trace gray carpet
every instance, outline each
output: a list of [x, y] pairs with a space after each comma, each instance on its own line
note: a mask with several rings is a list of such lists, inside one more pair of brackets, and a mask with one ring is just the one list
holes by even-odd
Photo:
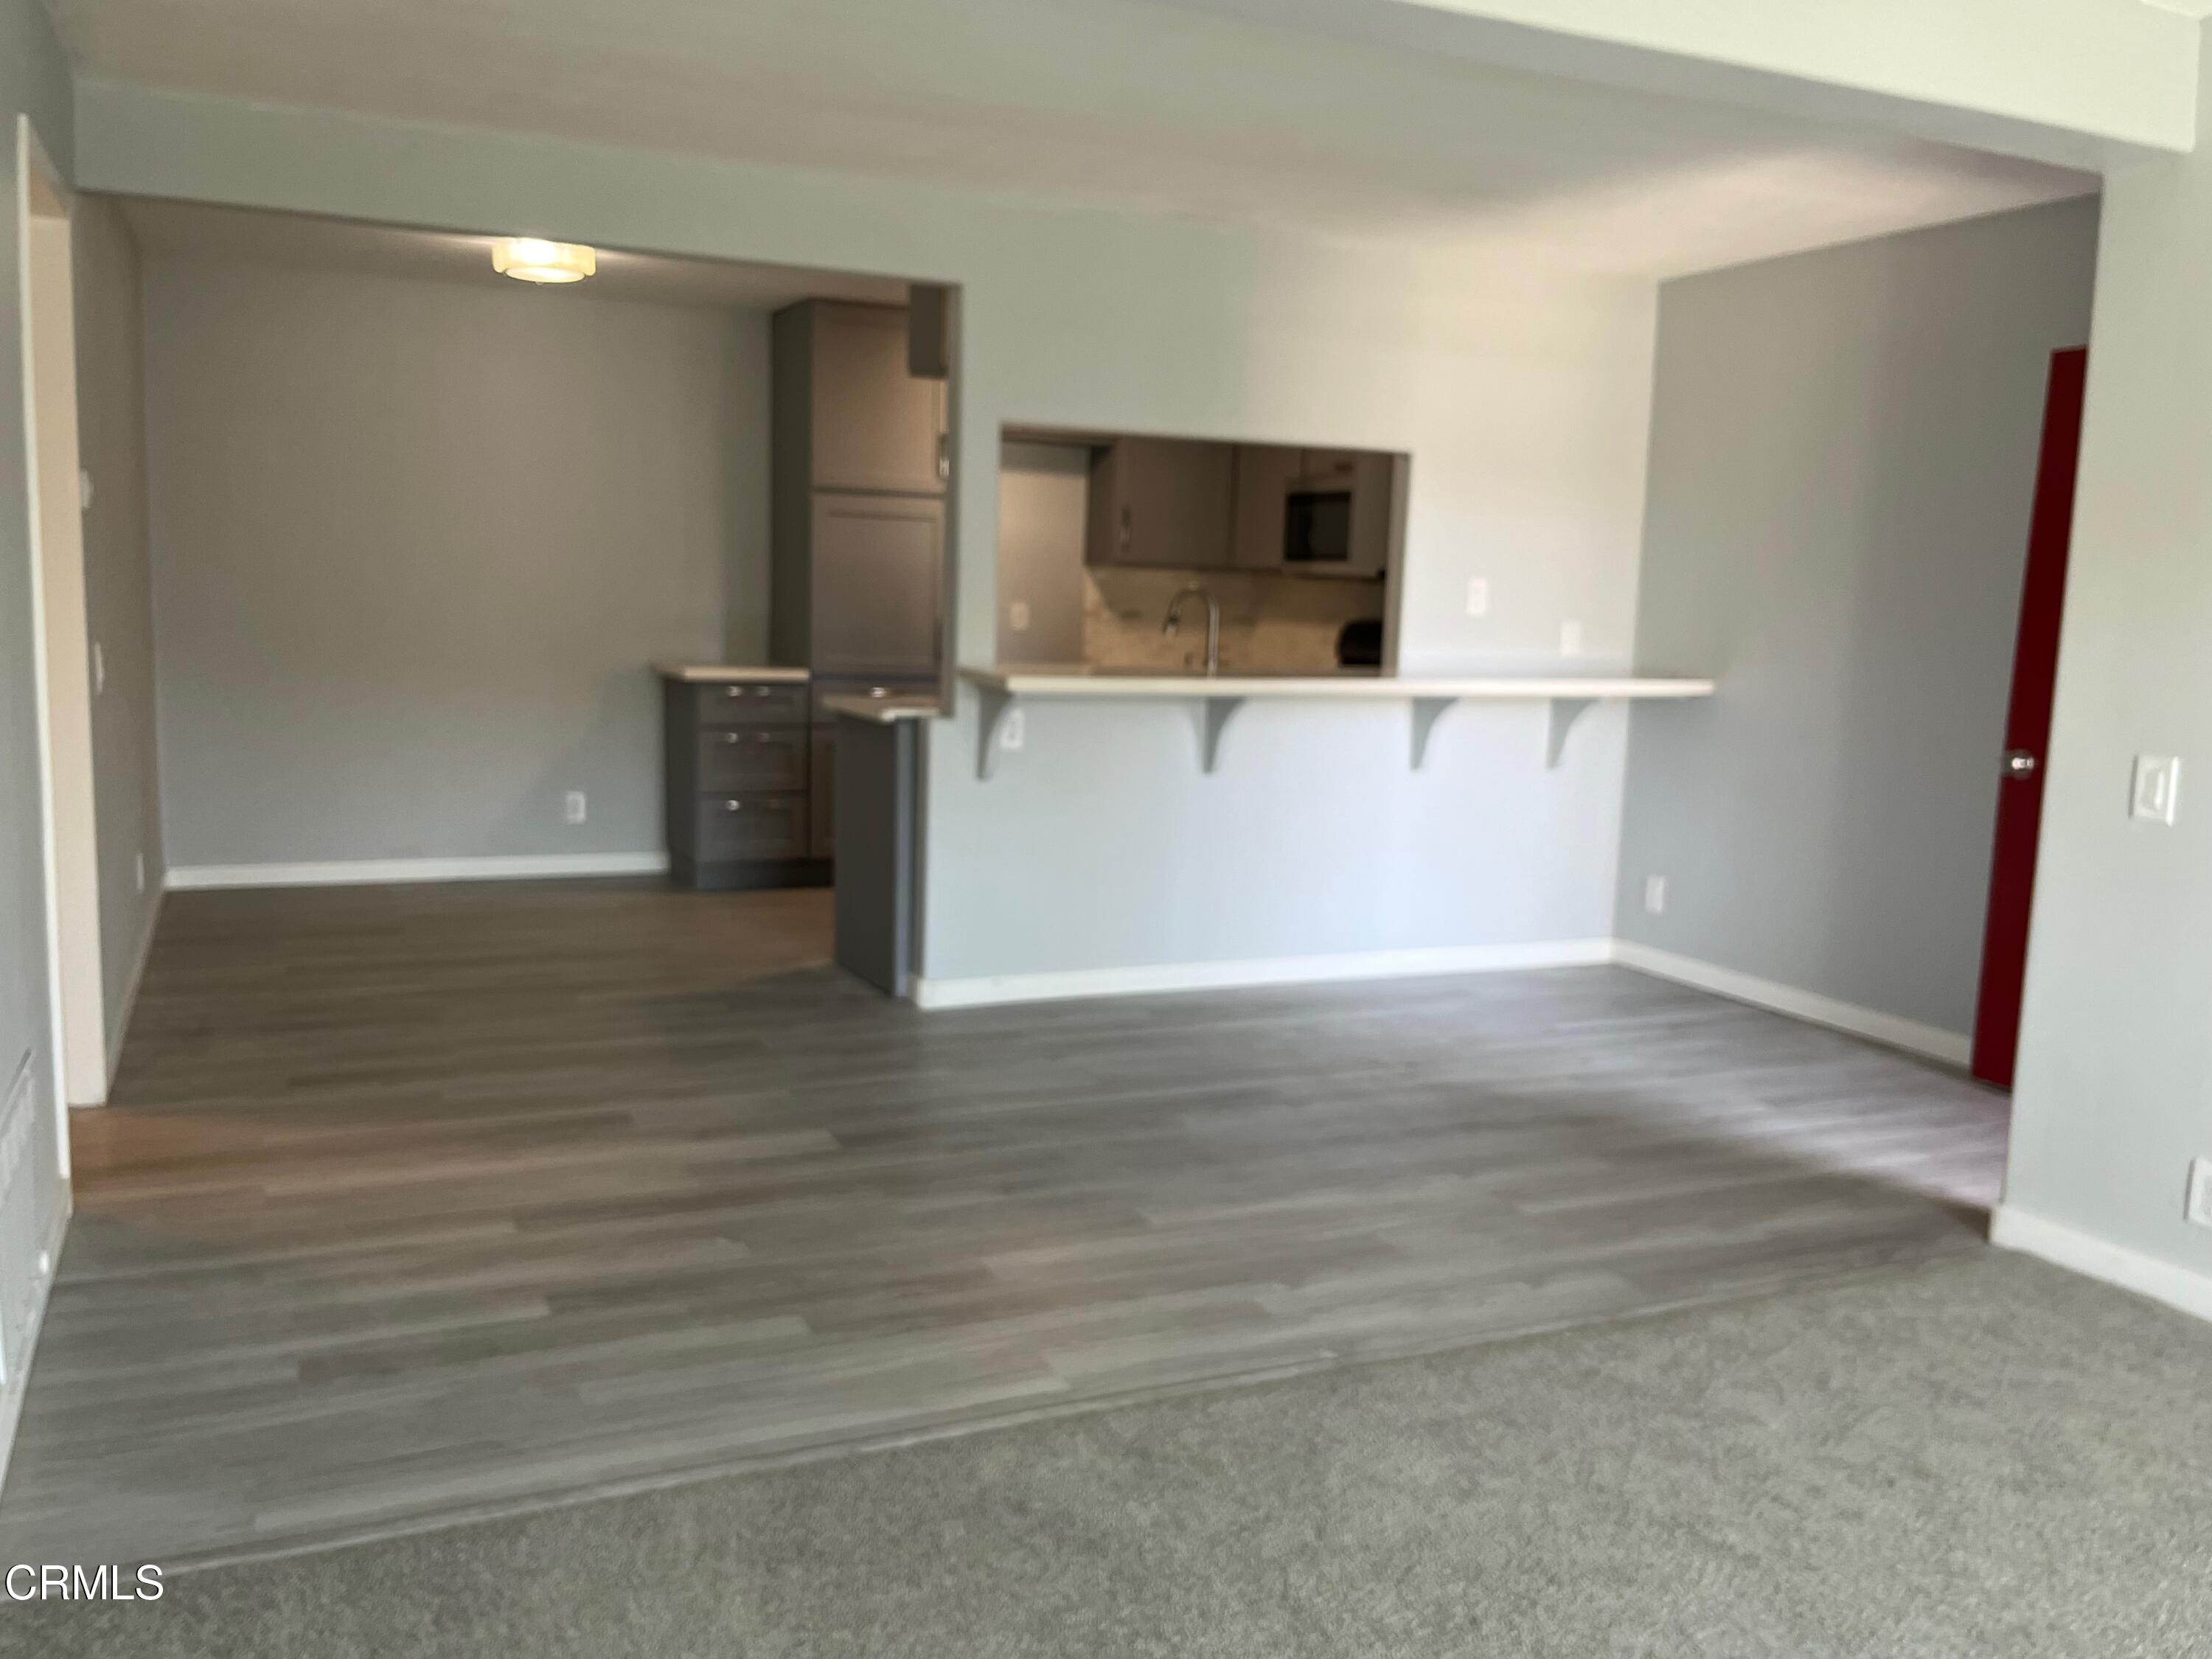
[[2212, 1653], [2212, 1328], [2019, 1257], [1990, 1253], [1845, 1285], [1103, 1413], [279, 1562], [184, 1576], [153, 1606], [0, 1606], [0, 1651], [10, 1656], [268, 1659], [459, 1656], [976, 1659], [1425, 1656], [2169, 1656]]

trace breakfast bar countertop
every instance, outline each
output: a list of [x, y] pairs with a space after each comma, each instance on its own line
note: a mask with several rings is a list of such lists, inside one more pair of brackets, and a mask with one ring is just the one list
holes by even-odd
[[1405, 701], [1482, 699], [1513, 700], [1696, 698], [1711, 696], [1716, 685], [1711, 679], [1669, 676], [1498, 674], [1412, 678], [1382, 675], [1371, 671], [1217, 674], [1133, 670], [1071, 665], [1025, 667], [962, 668], [961, 678], [987, 690], [1022, 697], [1085, 698], [1346, 698]]
[[1249, 702], [1300, 700], [1400, 702], [1411, 708], [1411, 763], [1416, 770], [1426, 761], [1431, 734], [1448, 710], [1466, 702], [1534, 702], [1549, 708], [1544, 758], [1548, 768], [1559, 766], [1569, 734], [1585, 710], [1600, 702], [1697, 699], [1714, 696], [1717, 684], [1708, 678], [1624, 674], [1491, 674], [1407, 678], [1359, 671], [1313, 673], [1212, 674], [1073, 665], [1064, 666], [961, 668], [960, 677], [978, 690], [983, 701], [976, 773], [985, 780], [994, 775], [1012, 715], [1024, 701], [1182, 701], [1196, 704], [1200, 711], [1200, 763], [1206, 774], [1216, 770], [1223, 733], [1238, 710]]
[[810, 670], [801, 667], [736, 665], [696, 664], [662, 661], [653, 664], [653, 671], [666, 679], [695, 684], [774, 682], [805, 684], [812, 678]]

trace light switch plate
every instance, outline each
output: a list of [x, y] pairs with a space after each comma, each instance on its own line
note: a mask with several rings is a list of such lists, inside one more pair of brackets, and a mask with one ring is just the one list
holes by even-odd
[[2131, 817], [2170, 826], [2176, 823], [2180, 763], [2178, 757], [2140, 754], [2135, 760], [2131, 794]]
[[2192, 1160], [2190, 1169], [2185, 1208], [2185, 1219], [2194, 1224], [2212, 1228], [2212, 1157], [2200, 1157]]
[[1654, 915], [1663, 914], [1666, 906], [1667, 880], [1663, 875], [1652, 874], [1646, 877], [1644, 891], [1644, 907], [1647, 913]]
[[1469, 578], [1466, 590], [1466, 607], [1468, 617], [1480, 617], [1486, 615], [1490, 606], [1490, 587], [1486, 578]]

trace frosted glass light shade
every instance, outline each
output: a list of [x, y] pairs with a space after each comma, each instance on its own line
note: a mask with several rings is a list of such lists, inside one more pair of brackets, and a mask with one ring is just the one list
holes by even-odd
[[494, 270], [518, 279], [539, 283], [568, 283], [580, 281], [595, 274], [597, 253], [592, 246], [555, 242], [534, 238], [507, 238], [495, 241], [491, 251]]

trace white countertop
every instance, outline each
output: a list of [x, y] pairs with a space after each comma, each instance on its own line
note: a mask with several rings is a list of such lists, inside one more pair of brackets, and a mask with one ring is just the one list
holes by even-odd
[[688, 683], [762, 682], [805, 684], [811, 678], [809, 669], [779, 666], [658, 662], [653, 665], [654, 672], [666, 678]]
[[1574, 700], [1692, 698], [1713, 695], [1714, 681], [1699, 678], [1623, 675], [1543, 676], [1500, 675], [1407, 678], [1356, 672], [1305, 675], [1158, 673], [1073, 665], [1011, 668], [962, 668], [960, 676], [970, 683], [1004, 696], [1033, 698], [1316, 698], [1410, 701], [1479, 699], [1517, 700]]
[[942, 704], [935, 698], [918, 696], [875, 697], [860, 694], [842, 694], [822, 698], [821, 707], [832, 714], [888, 726], [902, 720], [933, 718], [942, 712]]
[[981, 779], [994, 775], [1006, 731], [1018, 705], [1026, 701], [1180, 701], [1195, 705], [1201, 717], [1200, 761], [1205, 773], [1215, 771], [1224, 731], [1247, 702], [1287, 700], [1392, 702], [1407, 706], [1411, 717], [1411, 762], [1416, 770], [1425, 763], [1434, 728], [1449, 710], [1468, 702], [1531, 702], [1548, 708], [1546, 765], [1559, 766], [1569, 732], [1587, 709], [1603, 701], [1706, 698], [1717, 690], [1711, 679], [1630, 675], [1477, 675], [1408, 678], [1363, 672], [1311, 674], [1224, 674], [1160, 672], [1073, 665], [1064, 667], [962, 668], [961, 678], [979, 689], [982, 709], [976, 770]]

